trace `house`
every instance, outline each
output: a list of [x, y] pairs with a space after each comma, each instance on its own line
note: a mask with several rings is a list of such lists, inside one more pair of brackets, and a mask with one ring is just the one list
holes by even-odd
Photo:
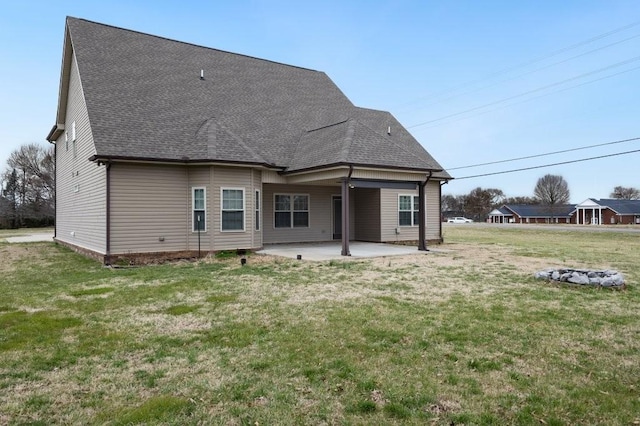
[[575, 209], [575, 205], [557, 205], [552, 208], [546, 205], [511, 204], [501, 206], [501, 207], [490, 212], [488, 220], [492, 223], [572, 223], [572, 216]]
[[55, 240], [108, 263], [118, 258], [141, 256], [178, 257], [223, 250], [258, 249], [271, 243], [342, 241], [341, 254], [350, 255], [349, 241], [395, 242], [414, 241], [424, 251], [427, 242], [442, 242], [440, 210], [441, 183], [452, 178], [390, 113], [355, 106], [323, 72], [181, 42], [71, 17], [66, 22], [56, 122], [46, 139], [55, 145], [57, 190]]
[[596, 199], [590, 198], [575, 206], [575, 223], [582, 224], [640, 224], [640, 200], [606, 199]]

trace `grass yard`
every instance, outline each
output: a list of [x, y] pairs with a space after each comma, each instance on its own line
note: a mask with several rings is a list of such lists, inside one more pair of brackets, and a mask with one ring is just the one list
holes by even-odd
[[[445, 228], [446, 252], [363, 260], [304, 262], [252, 255], [244, 268], [235, 257], [126, 269], [109, 269], [52, 243], [0, 244], [0, 424], [309, 424], [534, 424], [640, 424], [640, 235], [459, 226]], [[622, 291], [556, 285], [534, 280], [531, 275], [539, 269], [560, 266], [614, 268], [624, 272], [629, 287]]]

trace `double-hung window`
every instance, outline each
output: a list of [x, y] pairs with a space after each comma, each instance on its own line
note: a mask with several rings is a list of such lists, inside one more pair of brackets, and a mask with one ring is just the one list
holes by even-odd
[[221, 231], [243, 231], [245, 226], [244, 213], [245, 208], [244, 197], [244, 189], [222, 188], [221, 193], [222, 191]]
[[413, 195], [399, 195], [398, 202], [398, 226], [418, 226], [420, 221], [419, 214], [419, 196]]
[[205, 188], [199, 187], [193, 187], [192, 190], [192, 200], [193, 220], [192, 228], [193, 232], [200, 231], [206, 232], [206, 192]]
[[309, 227], [309, 195], [295, 194], [275, 194], [274, 207], [275, 228], [286, 228]]

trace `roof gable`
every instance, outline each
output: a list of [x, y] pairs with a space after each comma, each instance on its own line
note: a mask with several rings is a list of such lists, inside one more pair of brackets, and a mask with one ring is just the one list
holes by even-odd
[[[146, 159], [173, 161], [223, 161], [252, 163], [293, 170], [340, 162], [344, 162], [437, 171], [443, 169], [406, 130], [389, 113], [357, 108], [325, 74], [321, 72], [199, 46], [74, 18], [67, 18], [66, 36], [76, 57], [97, 153], [96, 157]], [[393, 129], [389, 136], [380, 127]], [[446, 172], [440, 172], [442, 177], [451, 178]]]

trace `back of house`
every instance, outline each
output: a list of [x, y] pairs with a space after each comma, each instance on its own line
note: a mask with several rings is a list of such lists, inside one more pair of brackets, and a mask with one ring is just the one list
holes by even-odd
[[182, 257], [210, 251], [262, 248], [265, 244], [296, 242], [342, 241], [342, 254], [349, 254], [349, 240], [384, 242], [414, 241], [422, 248], [426, 241], [441, 241], [440, 183], [452, 178], [389, 112], [356, 107], [323, 72], [181, 42], [76, 18], [66, 18], [57, 120], [47, 138], [56, 148], [56, 241], [109, 263], [119, 257]]

